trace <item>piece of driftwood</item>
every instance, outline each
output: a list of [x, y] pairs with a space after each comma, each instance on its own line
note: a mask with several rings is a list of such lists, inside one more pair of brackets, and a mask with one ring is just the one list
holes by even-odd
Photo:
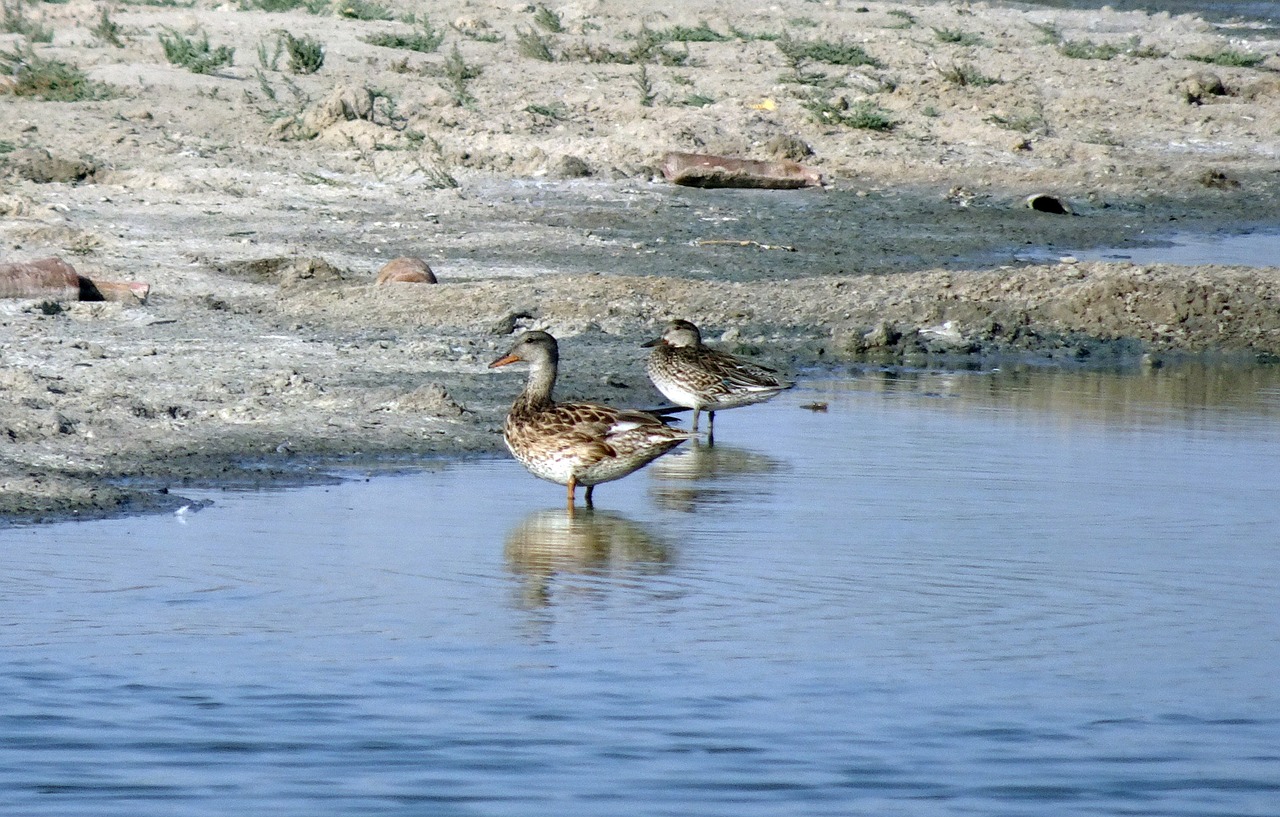
[[437, 279], [428, 264], [420, 259], [411, 257], [400, 257], [387, 262], [378, 273], [375, 281], [375, 285], [384, 285], [392, 283], [437, 283]]
[[121, 301], [129, 303], [145, 303], [149, 293], [150, 285], [138, 282], [119, 282], [96, 280], [80, 275], [71, 265], [57, 256], [32, 261], [0, 263], [0, 298], [41, 298], [58, 301]]
[[678, 185], [709, 188], [795, 189], [822, 185], [822, 177], [818, 171], [791, 161], [760, 161], [691, 153], [671, 152], [664, 157], [661, 168], [666, 179]]

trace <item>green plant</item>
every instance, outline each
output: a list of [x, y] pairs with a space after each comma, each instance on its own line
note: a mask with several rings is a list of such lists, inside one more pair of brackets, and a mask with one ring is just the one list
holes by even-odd
[[466, 105], [475, 101], [469, 90], [470, 82], [481, 75], [482, 69], [467, 64], [460, 53], [455, 43], [443, 62], [443, 71], [446, 82], [446, 89], [452, 97], [456, 105]]
[[363, 38], [365, 42], [376, 46], [409, 50], [422, 53], [434, 53], [443, 42], [445, 34], [443, 29], [438, 29], [432, 26], [429, 19], [424, 18], [420, 25], [418, 30], [408, 34], [387, 33], [373, 35]]
[[534, 22], [540, 27], [550, 33], [564, 33], [564, 28], [560, 15], [544, 6], [538, 6], [534, 16]]
[[273, 47], [268, 51], [267, 40], [260, 40], [257, 46], [257, 53], [259, 65], [263, 68], [274, 71], [278, 69], [278, 64], [284, 50], [284, 45], [281, 37], [277, 37], [270, 39]]
[[640, 94], [640, 104], [645, 107], [651, 107], [656, 97], [651, 79], [644, 64], [641, 64], [635, 78], [636, 87]]
[[388, 21], [394, 19], [391, 11], [385, 6], [371, 0], [345, 0], [337, 6], [337, 14], [342, 17], [365, 21]]
[[272, 13], [287, 12], [307, 5], [307, 0], [241, 0], [240, 7], [244, 10], [257, 10]]
[[449, 170], [442, 147], [436, 139], [427, 137], [419, 153], [428, 152], [428, 164], [423, 164], [420, 157], [418, 165], [426, 180], [426, 186], [430, 189], [451, 189], [459, 187], [459, 183]]
[[983, 39], [978, 35], [956, 29], [934, 28], [933, 30], [936, 38], [939, 42], [967, 46], [976, 46], [983, 44]]
[[758, 33], [754, 33], [743, 31], [730, 23], [729, 28], [731, 36], [743, 42], [757, 41], [777, 41], [783, 35], [775, 34], [770, 32]]
[[1048, 125], [1041, 112], [1023, 113], [1009, 115], [993, 114], [987, 118], [988, 122], [1007, 129], [1023, 133], [1041, 132], [1045, 134], [1048, 130]]
[[898, 18], [901, 21], [888, 27], [894, 29], [905, 29], [914, 26], [918, 19], [908, 11], [895, 9], [887, 12], [889, 16]]
[[567, 114], [563, 106], [556, 104], [549, 105], [529, 104], [524, 110], [528, 113], [554, 120], [562, 120], [566, 118]]
[[555, 62], [555, 57], [551, 50], [549, 41], [546, 37], [534, 29], [523, 30], [517, 27], [515, 31], [517, 39], [517, 50], [520, 55], [532, 59], [548, 62]]
[[22, 0], [17, 0], [12, 7], [7, 1], [0, 5], [0, 32], [22, 35], [31, 43], [47, 43], [52, 41], [53, 35], [52, 29], [46, 28], [41, 21], [27, 18], [24, 12]]
[[1000, 83], [1001, 80], [984, 75], [972, 65], [962, 63], [958, 63], [946, 68], [940, 69], [943, 77], [952, 84], [961, 87], [984, 87]]
[[195, 74], [209, 74], [233, 62], [234, 49], [227, 46], [211, 47], [207, 34], [201, 30], [198, 38], [193, 40], [178, 32], [168, 28], [166, 33], [159, 34], [159, 38], [167, 60], [172, 64], [183, 67]]
[[1077, 40], [1075, 41], [1063, 41], [1058, 46], [1059, 52], [1064, 56], [1075, 59], [1086, 59], [1109, 60], [1124, 52], [1125, 48], [1109, 43], [1097, 44], [1090, 40]]
[[892, 130], [897, 125], [881, 107], [869, 100], [863, 100], [847, 106], [835, 104], [814, 95], [802, 103], [815, 119], [822, 123], [839, 125], [855, 129], [882, 131]]
[[1207, 55], [1191, 55], [1186, 58], [1195, 61], [1227, 67], [1236, 67], [1253, 68], [1258, 66], [1265, 60], [1265, 56], [1227, 49], [1222, 49]]
[[28, 45], [26, 49], [12, 52], [0, 52], [0, 73], [15, 78], [11, 91], [14, 95], [37, 98], [47, 101], [71, 102], [109, 99], [116, 95], [115, 89], [106, 84], [90, 80], [77, 66], [59, 61], [40, 57]]
[[648, 32], [649, 36], [657, 43], [688, 42], [725, 42], [731, 37], [715, 31], [703, 20], [698, 26], [692, 27], [678, 25], [664, 30], [656, 31], [649, 31], [646, 26], [643, 30]]
[[0, 140], [0, 155], [12, 152], [17, 149], [14, 143], [4, 140]]
[[787, 33], [774, 44], [799, 74], [799, 68], [804, 62], [813, 61], [849, 67], [866, 66], [877, 68], [884, 67], [881, 63], [869, 54], [859, 45], [842, 42], [819, 41], [803, 41], [795, 40]]
[[681, 104], [692, 107], [704, 107], [714, 103], [716, 99], [697, 92], [694, 92], [687, 95], [681, 100]]
[[1032, 24], [1033, 28], [1040, 32], [1041, 36], [1040, 40], [1040, 44], [1055, 45], [1063, 41], [1062, 35], [1060, 30], [1054, 23], [1044, 23], [1040, 24]]
[[317, 40], [305, 35], [301, 38], [295, 37], [290, 32], [282, 32], [281, 39], [289, 55], [289, 68], [291, 72], [298, 74], [314, 74], [323, 66], [325, 55], [324, 45]]
[[119, 25], [110, 19], [107, 9], [104, 7], [101, 11], [98, 22], [91, 31], [94, 36], [108, 44], [117, 47], [123, 47], [124, 44], [120, 36], [121, 31]]

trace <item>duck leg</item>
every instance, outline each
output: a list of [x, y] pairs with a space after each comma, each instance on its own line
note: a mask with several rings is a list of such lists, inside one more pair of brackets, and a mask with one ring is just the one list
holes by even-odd
[[593, 495], [594, 485], [586, 486], [585, 497], [585, 505], [589, 508], [593, 508]]
[[574, 508], [576, 499], [575, 493], [577, 485], [576, 478], [570, 475], [567, 485], [567, 505], [570, 511]]
[[699, 417], [702, 410], [698, 408], [694, 408], [694, 412], [691, 430], [695, 432], [698, 430]]
[[707, 442], [709, 447], [714, 445], [714, 421], [715, 411], [708, 411], [708, 438]]

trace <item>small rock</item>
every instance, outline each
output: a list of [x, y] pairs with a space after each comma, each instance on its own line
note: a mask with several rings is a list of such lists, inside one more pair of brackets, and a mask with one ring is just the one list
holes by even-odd
[[427, 263], [421, 259], [412, 257], [399, 257], [388, 262], [379, 270], [374, 285], [385, 285], [393, 283], [422, 283], [433, 284], [437, 283], [437, 278]]
[[1034, 194], [1026, 198], [1025, 203], [1028, 208], [1040, 212], [1067, 215], [1071, 214], [1070, 208], [1060, 199], [1054, 196], [1045, 194]]
[[1178, 87], [1185, 99], [1190, 104], [1200, 105], [1209, 97], [1226, 95], [1228, 92], [1220, 77], [1211, 71], [1201, 70], [1190, 75], [1181, 80]]

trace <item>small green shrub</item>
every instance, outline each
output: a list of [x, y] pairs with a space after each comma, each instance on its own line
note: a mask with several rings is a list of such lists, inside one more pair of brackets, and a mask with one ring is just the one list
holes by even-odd
[[455, 43], [444, 61], [443, 70], [447, 90], [457, 105], [467, 105], [475, 101], [469, 90], [470, 82], [481, 75], [482, 69], [475, 66], [468, 65], [460, 53]]
[[198, 38], [193, 40], [174, 30], [168, 29], [166, 34], [160, 34], [159, 38], [167, 60], [172, 64], [183, 67], [195, 74], [210, 74], [222, 67], [232, 64], [234, 56], [234, 48], [223, 46], [212, 48], [206, 33], [201, 31]]
[[1078, 40], [1076, 41], [1063, 41], [1058, 46], [1059, 52], [1064, 56], [1075, 59], [1086, 59], [1109, 60], [1126, 51], [1123, 47], [1109, 43], [1097, 44], [1090, 40]]
[[916, 24], [917, 18], [912, 14], [904, 10], [895, 9], [887, 12], [889, 16], [898, 18], [901, 21], [887, 27], [891, 29], [903, 29], [910, 28]]
[[534, 16], [534, 23], [549, 33], [564, 33], [564, 28], [560, 15], [544, 6], [538, 6]]
[[40, 20], [28, 18], [24, 13], [22, 0], [17, 0], [12, 7], [7, 1], [0, 5], [0, 32], [22, 35], [31, 43], [47, 43], [53, 40], [53, 31], [45, 26]]
[[15, 83], [11, 91], [16, 96], [32, 97], [48, 101], [71, 102], [100, 100], [115, 97], [117, 92], [110, 85], [90, 80], [77, 66], [59, 61], [40, 57], [28, 46], [26, 50], [10, 52], [0, 52], [0, 73], [14, 77]]
[[91, 29], [91, 33], [101, 41], [115, 47], [123, 47], [124, 44], [120, 36], [121, 32], [120, 27], [111, 19], [105, 6], [101, 11], [97, 24]]
[[432, 26], [429, 19], [424, 18], [420, 24], [419, 29], [409, 34], [389, 33], [373, 35], [363, 38], [364, 42], [381, 47], [402, 49], [423, 53], [434, 53], [444, 41], [445, 33], [443, 29], [438, 29]]
[[813, 61], [849, 67], [866, 66], [877, 68], [884, 67], [881, 63], [869, 54], [859, 45], [842, 42], [818, 41], [801, 41], [793, 39], [788, 33], [774, 43], [783, 55], [793, 67], [797, 67], [808, 61]]
[[1001, 80], [989, 77], [981, 73], [978, 69], [971, 65], [962, 63], [958, 63], [944, 69], [940, 69], [943, 76], [947, 81], [959, 87], [984, 87], [999, 84]]
[[641, 64], [635, 78], [635, 83], [640, 95], [640, 104], [645, 107], [651, 107], [655, 101], [656, 97], [651, 79], [648, 74], [646, 65]]
[[394, 19], [391, 11], [385, 6], [371, 0], [345, 0], [336, 7], [338, 16], [350, 19], [366, 21], [388, 21]]
[[534, 29], [523, 30], [517, 27], [515, 31], [517, 42], [517, 50], [520, 55], [527, 58], [547, 62], [555, 62], [555, 57], [551, 49], [549, 40], [545, 36]]
[[323, 44], [310, 36], [294, 37], [290, 32], [283, 32], [281, 38], [289, 57], [289, 70], [296, 74], [314, 74], [324, 65], [325, 51]]
[[983, 44], [983, 39], [978, 35], [956, 29], [945, 29], [933, 28], [936, 39], [940, 42], [965, 46], [977, 46]]
[[826, 124], [833, 124], [856, 129], [878, 131], [888, 131], [896, 127], [896, 123], [891, 119], [886, 111], [872, 101], [862, 100], [847, 107], [838, 106], [817, 97], [813, 97], [803, 103], [805, 107], [817, 121]]
[[1265, 56], [1227, 49], [1223, 49], [1211, 54], [1205, 55], [1192, 55], [1187, 58], [1194, 61], [1228, 67], [1255, 68], [1265, 60]]

